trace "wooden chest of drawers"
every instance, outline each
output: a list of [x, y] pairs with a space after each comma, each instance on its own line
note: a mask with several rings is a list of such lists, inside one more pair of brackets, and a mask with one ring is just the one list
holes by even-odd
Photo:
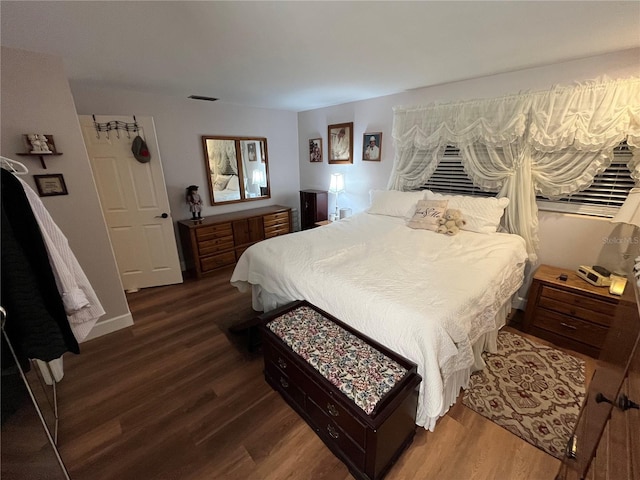
[[248, 247], [262, 240], [292, 232], [291, 208], [280, 206], [270, 206], [208, 217], [200, 221], [184, 220], [178, 222], [184, 258], [187, 269], [193, 271], [198, 278], [218, 268], [234, 264]]
[[418, 392], [417, 387], [422, 379], [416, 372], [416, 365], [357, 332], [333, 317], [306, 302], [295, 302], [276, 311], [263, 315], [261, 327], [265, 365], [265, 378], [316, 432], [333, 453], [345, 463], [356, 479], [381, 479], [414, 438]]
[[[536, 272], [530, 289], [523, 327], [526, 332], [550, 341], [559, 346], [571, 349], [597, 358], [603, 345], [618, 302], [618, 297], [609, 294], [607, 287], [595, 287], [579, 277], [571, 270], [542, 265]], [[561, 273], [567, 275], [567, 280], [560, 280]]]

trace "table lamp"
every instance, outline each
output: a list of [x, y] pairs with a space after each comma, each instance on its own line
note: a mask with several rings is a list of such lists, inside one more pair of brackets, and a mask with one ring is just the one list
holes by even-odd
[[262, 188], [266, 186], [265, 181], [265, 177], [264, 173], [260, 170], [254, 170], [252, 174], [252, 185], [254, 185], [257, 193], [262, 196]]
[[335, 203], [336, 205], [335, 210], [335, 214], [334, 219], [339, 219], [338, 197], [339, 193], [345, 191], [344, 184], [344, 175], [341, 173], [334, 173], [331, 175], [331, 179], [329, 188], [329, 192], [336, 194], [336, 199]]

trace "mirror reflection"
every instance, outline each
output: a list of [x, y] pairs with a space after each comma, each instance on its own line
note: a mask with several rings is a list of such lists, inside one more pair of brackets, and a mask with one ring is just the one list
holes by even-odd
[[202, 136], [212, 205], [223, 203], [239, 202], [266, 198], [270, 197], [269, 186], [267, 150], [266, 138]]
[[245, 188], [246, 198], [254, 198], [268, 195], [267, 188], [267, 184], [266, 165], [265, 161], [266, 155], [265, 149], [262, 141], [250, 140], [242, 140], [240, 144], [242, 160], [242, 167], [244, 175], [246, 179]]

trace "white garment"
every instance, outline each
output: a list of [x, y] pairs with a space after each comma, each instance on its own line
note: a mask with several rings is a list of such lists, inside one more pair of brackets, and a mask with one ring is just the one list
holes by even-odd
[[77, 341], [83, 341], [94, 326], [100, 316], [104, 316], [105, 312], [85, 274], [68, 244], [68, 240], [53, 220], [37, 194], [22, 179], [18, 178], [23, 187], [44, 241], [58, 290], [61, 296], [70, 326]]
[[372, 160], [377, 160], [379, 157], [379, 147], [376, 145], [372, 146], [370, 145], [366, 147], [365, 155], [365, 159]]
[[349, 160], [349, 138], [346, 134], [341, 137], [338, 135], [332, 135], [333, 139], [332, 144], [332, 159], [337, 160]]

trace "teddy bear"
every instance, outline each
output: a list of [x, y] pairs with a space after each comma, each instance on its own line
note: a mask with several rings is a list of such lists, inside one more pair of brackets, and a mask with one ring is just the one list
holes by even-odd
[[442, 216], [438, 221], [438, 225], [437, 232], [449, 235], [454, 235], [458, 233], [461, 227], [466, 226], [466, 221], [462, 217], [462, 212], [457, 209], [447, 209]]

